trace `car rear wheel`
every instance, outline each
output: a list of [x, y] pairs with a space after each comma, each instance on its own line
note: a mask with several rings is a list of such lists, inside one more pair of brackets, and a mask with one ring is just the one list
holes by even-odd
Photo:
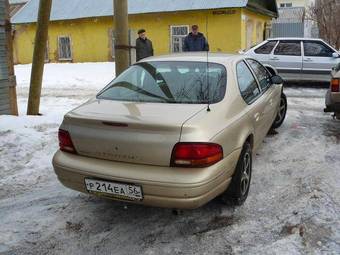
[[252, 151], [250, 143], [246, 142], [243, 148], [235, 170], [235, 172], [231, 182], [227, 190], [222, 194], [221, 198], [223, 202], [229, 205], [242, 205], [247, 198], [249, 192], [252, 170]]
[[277, 115], [271, 128], [274, 129], [280, 127], [285, 119], [287, 110], [287, 99], [285, 94], [283, 93], [282, 93], [280, 101], [280, 106]]

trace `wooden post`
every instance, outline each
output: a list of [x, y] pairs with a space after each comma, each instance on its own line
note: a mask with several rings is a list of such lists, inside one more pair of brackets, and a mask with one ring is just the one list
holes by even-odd
[[9, 86], [10, 107], [10, 111], [12, 115], [18, 115], [17, 97], [16, 88], [16, 81], [14, 69], [13, 52], [12, 30], [12, 26], [10, 22], [10, 14], [9, 1], [7, 0], [5, 2], [5, 22], [7, 54], [8, 61], [9, 79], [10, 88]]
[[129, 54], [130, 48], [129, 44], [128, 17], [128, 0], [114, 0], [114, 10], [115, 32], [115, 56], [116, 76], [117, 76], [129, 67]]
[[50, 16], [52, 0], [40, 0], [38, 18], [36, 32], [34, 50], [32, 66], [31, 75], [29, 95], [27, 111], [27, 115], [39, 115], [40, 100], [41, 94], [42, 82], [43, 74], [45, 59], [45, 52], [47, 43], [48, 33], [48, 27]]

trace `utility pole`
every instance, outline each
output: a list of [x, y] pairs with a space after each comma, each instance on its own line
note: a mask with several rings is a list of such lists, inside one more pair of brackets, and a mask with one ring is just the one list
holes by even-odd
[[42, 82], [43, 74], [45, 59], [45, 52], [47, 43], [48, 35], [48, 27], [50, 16], [52, 0], [40, 0], [38, 18], [36, 32], [33, 58], [31, 74], [30, 86], [28, 104], [27, 111], [27, 115], [39, 115], [40, 100], [41, 94]]
[[10, 109], [12, 115], [18, 115], [17, 99], [16, 86], [16, 81], [14, 68], [13, 53], [12, 29], [12, 26], [10, 22], [10, 14], [9, 1], [7, 0], [5, 2], [5, 24], [7, 51], [8, 64], [9, 84]]
[[114, 0], [114, 10], [115, 32], [115, 54], [116, 76], [117, 76], [129, 67], [129, 52], [130, 50], [129, 41], [128, 16], [128, 0]]

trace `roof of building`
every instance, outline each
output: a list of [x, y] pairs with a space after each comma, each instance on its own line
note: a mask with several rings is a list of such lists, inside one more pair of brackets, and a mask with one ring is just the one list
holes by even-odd
[[9, 8], [10, 13], [10, 17], [13, 17], [25, 4], [26, 2], [27, 4], [28, 0], [9, 0], [10, 6], [10, 10]]
[[[267, 1], [263, 0], [216, 0], [212, 1], [206, 0], [174, 0], [170, 1], [162, 0], [128, 0], [128, 8], [129, 14], [155, 13], [164, 12], [171, 12], [193, 10], [218, 9], [224, 8], [247, 7], [261, 11], [266, 14], [272, 16], [277, 16], [277, 9], [276, 0]], [[71, 20], [84, 18], [99, 17], [112, 16], [113, 12], [113, 0], [53, 0], [50, 21], [67, 20]], [[37, 18], [39, 4], [39, 0], [30, 0], [12, 19], [12, 23], [16, 24], [25, 23], [32, 23], [36, 22]]]

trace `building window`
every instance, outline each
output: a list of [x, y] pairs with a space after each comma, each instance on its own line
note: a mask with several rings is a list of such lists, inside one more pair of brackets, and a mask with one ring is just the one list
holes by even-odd
[[58, 48], [59, 60], [72, 60], [71, 43], [71, 38], [68, 36], [62, 36], [58, 37]]
[[182, 50], [184, 42], [185, 37], [188, 35], [189, 31], [189, 26], [187, 25], [183, 25], [181, 26], [171, 26], [171, 52], [182, 52]]
[[280, 8], [288, 8], [292, 7], [292, 3], [281, 3], [280, 6]]

